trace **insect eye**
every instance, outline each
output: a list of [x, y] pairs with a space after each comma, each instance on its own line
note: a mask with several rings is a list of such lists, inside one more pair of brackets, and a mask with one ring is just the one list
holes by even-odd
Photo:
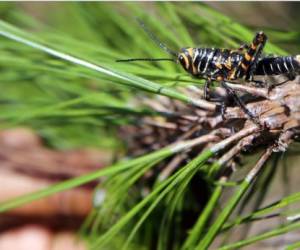
[[185, 61], [183, 56], [181, 55], [179, 55], [178, 59], [181, 64], [181, 65], [185, 66]]

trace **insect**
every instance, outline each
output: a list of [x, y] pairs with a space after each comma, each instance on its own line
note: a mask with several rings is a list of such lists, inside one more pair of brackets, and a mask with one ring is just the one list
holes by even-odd
[[289, 76], [287, 77], [293, 78], [299, 74], [300, 70], [300, 55], [295, 55], [297, 56], [288, 56], [272, 57], [270, 56], [258, 59], [256, 71], [255, 69], [255, 75], [279, 75], [283, 74]]
[[[206, 79], [204, 87], [204, 98], [209, 100], [209, 89], [212, 82], [215, 81], [220, 82], [230, 96], [232, 96], [237, 103], [252, 120], [256, 119], [247, 109], [236, 93], [225, 83], [232, 82], [239, 79], [243, 79], [248, 82], [252, 81], [263, 86], [263, 82], [254, 80], [254, 75], [279, 75], [283, 74], [292, 77], [300, 73], [300, 55], [296, 56], [276, 57], [277, 56], [263, 57], [262, 53], [268, 37], [261, 31], [255, 34], [251, 45], [243, 45], [237, 49], [203, 48], [195, 48], [189, 47], [181, 49], [179, 53], [170, 49], [148, 30], [143, 22], [138, 20], [142, 28], [157, 45], [174, 58], [135, 58], [116, 61], [121, 62], [144, 61], [172, 61], [178, 63], [189, 73], [195, 77], [199, 78]], [[225, 103], [222, 103], [221, 110], [223, 115], [226, 108]]]

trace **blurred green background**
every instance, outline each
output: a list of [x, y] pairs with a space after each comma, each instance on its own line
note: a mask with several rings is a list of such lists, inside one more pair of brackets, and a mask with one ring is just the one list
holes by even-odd
[[[264, 30], [270, 39], [264, 52], [278, 54], [297, 54], [300, 50], [299, 16], [300, 4], [289, 2], [240, 2], [207, 2], [203, 3], [191, 2], [162, 3], [140, 2], [112, 3], [102, 2], [52, 3], [0, 3], [0, 18], [8, 23], [0, 22], [0, 28], [57, 50], [96, 64], [118, 73], [127, 75], [133, 82], [119, 79], [55, 58], [42, 52], [3, 37], [0, 38], [0, 103], [0, 128], [6, 128], [23, 126], [34, 128], [50, 147], [61, 149], [81, 147], [93, 147], [110, 149], [122, 153], [125, 146], [117, 134], [118, 128], [124, 124], [135, 122], [136, 118], [151, 113], [151, 110], [136, 105], [135, 99], [140, 96], [154, 96], [150, 91], [143, 91], [153, 83], [174, 88], [191, 84], [201, 85], [203, 81], [191, 78], [181, 67], [167, 62], [153, 63], [115, 63], [116, 59], [140, 57], [164, 57], [168, 55], [154, 44], [136, 22], [135, 18], [139, 17], [161, 40], [174, 50], [187, 46], [195, 47], [199, 46], [233, 48], [238, 48], [240, 44], [250, 42], [256, 30]], [[281, 184], [275, 186], [276, 196], [283, 196], [279, 191], [284, 192]], [[141, 77], [149, 82], [140, 82], [132, 76]], [[290, 165], [290, 173], [295, 170], [295, 166]], [[293, 160], [294, 165], [298, 160]], [[298, 189], [297, 184], [293, 188]]]

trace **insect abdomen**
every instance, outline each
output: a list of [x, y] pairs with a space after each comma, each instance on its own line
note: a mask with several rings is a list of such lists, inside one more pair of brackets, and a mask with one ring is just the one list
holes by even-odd
[[291, 74], [300, 73], [300, 57], [299, 55], [297, 56], [293, 56], [273, 57], [266, 57], [259, 60], [257, 66], [256, 71], [253, 73], [256, 75], [272, 75]]

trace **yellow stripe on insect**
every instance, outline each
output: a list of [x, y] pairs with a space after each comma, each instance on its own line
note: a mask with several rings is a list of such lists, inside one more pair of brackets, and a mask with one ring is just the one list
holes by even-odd
[[221, 76], [218, 76], [216, 80], [219, 81], [223, 81], [225, 79]]
[[247, 70], [248, 69], [248, 65], [246, 65], [243, 63], [242, 62], [241, 67], [244, 69], [242, 70]]
[[224, 64], [227, 69], [231, 70], [232, 66], [231, 59], [231, 57], [229, 57], [225, 64]]
[[193, 57], [193, 48], [188, 48], [187, 50], [190, 56]]
[[[193, 58], [194, 56], [194, 52], [193, 48], [188, 48], [187, 50], [190, 57]], [[197, 69], [193, 63], [192, 63], [191, 67], [192, 65], [192, 70], [193, 74], [196, 74], [197, 73]], [[188, 66], [187, 69], [189, 68]]]
[[188, 69], [189, 67], [189, 61], [186, 55], [182, 53], [183, 58], [185, 62], [185, 68]]
[[231, 80], [235, 79], [236, 69], [235, 67], [231, 72], [229, 76], [229, 80]]
[[218, 62], [214, 64], [216, 65], [215, 66], [220, 69], [222, 69], [222, 64]]
[[193, 74], [196, 74], [197, 73], [197, 69], [193, 63], [192, 66]]
[[248, 61], [250, 61], [252, 57], [246, 52], [245, 55], [245, 59]]

